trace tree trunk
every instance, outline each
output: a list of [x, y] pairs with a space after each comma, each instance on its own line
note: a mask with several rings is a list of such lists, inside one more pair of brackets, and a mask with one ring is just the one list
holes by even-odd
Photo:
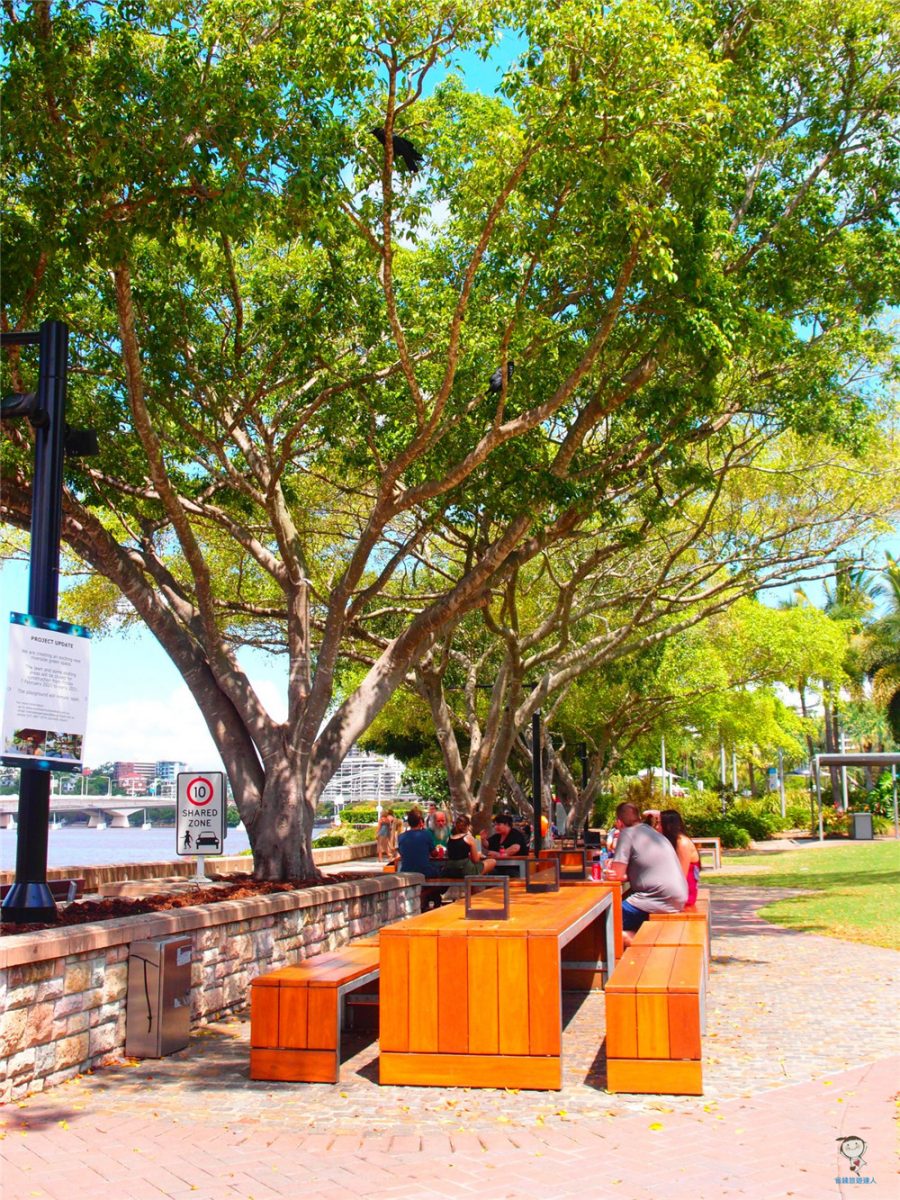
[[508, 765], [504, 768], [503, 777], [503, 781], [514, 803], [514, 807], [521, 813], [531, 810], [531, 804], [522, 788], [511, 769]]
[[324, 877], [314, 863], [310, 844], [315, 810], [315, 799], [305, 795], [298, 764], [292, 755], [286, 754], [266, 763], [266, 779], [259, 811], [253, 823], [252, 838], [255, 880], [310, 880]]
[[[837, 753], [837, 748], [835, 740], [835, 713], [830, 703], [824, 702], [824, 714], [825, 752], [829, 754]], [[840, 776], [838, 768], [831, 766], [829, 770], [833, 804], [838, 806], [840, 797]]]

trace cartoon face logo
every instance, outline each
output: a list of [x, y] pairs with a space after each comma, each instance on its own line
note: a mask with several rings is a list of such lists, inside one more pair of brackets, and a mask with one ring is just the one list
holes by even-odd
[[860, 1173], [860, 1167], [865, 1164], [864, 1154], [868, 1144], [861, 1138], [855, 1135], [845, 1137], [836, 1139], [839, 1143], [839, 1151], [848, 1161], [851, 1169], [858, 1177]]

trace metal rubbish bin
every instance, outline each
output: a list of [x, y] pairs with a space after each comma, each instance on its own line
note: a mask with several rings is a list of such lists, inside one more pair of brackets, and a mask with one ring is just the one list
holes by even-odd
[[874, 835], [873, 828], [872, 814], [869, 812], [854, 812], [851, 814], [852, 820], [852, 831], [851, 835], [854, 840], [873, 840]]
[[132, 942], [128, 963], [128, 980], [125, 1053], [132, 1057], [158, 1058], [187, 1047], [190, 1028], [192, 943], [190, 938], [179, 937], [166, 939]]

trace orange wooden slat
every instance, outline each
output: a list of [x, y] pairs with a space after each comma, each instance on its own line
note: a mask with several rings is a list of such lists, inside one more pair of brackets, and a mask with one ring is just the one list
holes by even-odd
[[380, 946], [380, 978], [379, 1041], [382, 1050], [407, 1051], [409, 1047], [409, 1009], [408, 938], [397, 932], [395, 927], [383, 931]]
[[607, 991], [633, 991], [637, 985], [653, 947], [632, 945], [624, 952], [607, 984]]
[[474, 1054], [497, 1054], [499, 1050], [498, 968], [497, 959], [497, 938], [471, 937], [467, 938], [468, 960], [469, 1053]]
[[705, 946], [680, 946], [675, 948], [675, 956], [669, 980], [669, 992], [691, 992], [698, 993], [703, 986], [704, 978], [704, 962]]
[[277, 1048], [279, 1033], [279, 1007], [280, 989], [267, 983], [260, 986], [260, 981], [254, 980], [251, 986], [251, 1047]]
[[338, 1049], [338, 994], [336, 988], [308, 988], [307, 992], [308, 998], [307, 1027], [307, 1045], [309, 1049]]
[[608, 1058], [637, 1058], [637, 1026], [636, 999], [634, 993], [612, 993], [607, 991], [605, 996], [606, 1010], [606, 1037], [607, 1043], [606, 1052]]
[[414, 1052], [438, 1052], [438, 938], [436, 933], [429, 937], [410, 938], [408, 967], [409, 975], [409, 1051]]
[[500, 1088], [525, 1088], [545, 1090], [558, 1090], [563, 1086], [560, 1056], [545, 1056], [414, 1054], [381, 1053], [379, 1064], [379, 1082], [384, 1085], [450, 1086]]
[[[632, 941], [632, 946], [649, 946], [660, 944], [660, 936], [667, 936], [667, 930], [674, 927], [668, 923], [645, 921], [634, 934]], [[668, 934], [669, 938], [677, 935]], [[661, 944], [669, 944], [665, 942]]]
[[529, 1050], [532, 1055], [559, 1055], [561, 1051], [561, 998], [560, 957], [558, 945], [555, 938], [535, 935], [527, 939], [528, 953], [528, 985], [529, 1005], [528, 1020]]
[[636, 985], [636, 989], [639, 994], [645, 992], [663, 992], [667, 989], [676, 954], [676, 947], [654, 946], [649, 949], [644, 966]]
[[339, 1064], [336, 1052], [324, 1050], [313, 1051], [307, 1050], [251, 1049], [250, 1062], [250, 1078], [254, 1080], [273, 1080], [280, 1081], [336, 1083], [339, 1078]]
[[698, 909], [684, 909], [676, 913], [655, 912], [650, 914], [651, 921], [663, 921], [668, 922], [686, 920], [707, 922], [707, 913]]
[[309, 988], [292, 986], [280, 989], [279, 1030], [277, 1045], [281, 1048], [292, 1049], [309, 1049], [308, 1032], [308, 1008]]
[[529, 1054], [528, 938], [500, 939], [497, 945], [498, 958], [499, 1008], [499, 1049], [501, 1054], [512, 1055]]
[[438, 1050], [444, 1053], [466, 1053], [468, 1049], [469, 1006], [468, 989], [468, 965], [467, 940], [463, 934], [447, 931], [438, 936]]
[[646, 993], [636, 992], [637, 1058], [667, 1059], [670, 1053], [668, 1007], [668, 998], [666, 994], [655, 992]]
[[307, 960], [299, 966], [301, 970], [306, 970], [309, 974], [308, 984], [312, 987], [321, 986], [325, 987], [343, 984], [369, 972], [378, 965], [379, 951], [373, 947], [354, 948], [348, 947], [345, 950]]
[[700, 1062], [614, 1059], [607, 1062], [607, 1089], [611, 1092], [693, 1095], [702, 1095], [702, 1071]]
[[699, 995], [695, 993], [670, 993], [668, 997], [669, 1023], [669, 1054], [672, 1059], [681, 1059], [700, 1060], [702, 1056], [702, 1044], [700, 1022], [700, 1008]]

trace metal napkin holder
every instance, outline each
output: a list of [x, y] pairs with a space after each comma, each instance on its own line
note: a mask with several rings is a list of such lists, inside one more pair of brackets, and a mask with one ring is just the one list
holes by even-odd
[[543, 858], [527, 860], [525, 864], [525, 887], [527, 893], [546, 893], [559, 891], [560, 885], [560, 868], [558, 859], [555, 855]]
[[[484, 875], [480, 876], [467, 876], [464, 881], [465, 885], [465, 918], [479, 920], [508, 920], [510, 912], [509, 878], [504, 876]], [[499, 890], [502, 894], [502, 907], [479, 906], [476, 902], [477, 894], [490, 889]]]
[[556, 858], [560, 865], [560, 879], [565, 880], [584, 880], [589, 877], [588, 854], [587, 850], [571, 848], [572, 849], [549, 849], [541, 852], [541, 857]]

